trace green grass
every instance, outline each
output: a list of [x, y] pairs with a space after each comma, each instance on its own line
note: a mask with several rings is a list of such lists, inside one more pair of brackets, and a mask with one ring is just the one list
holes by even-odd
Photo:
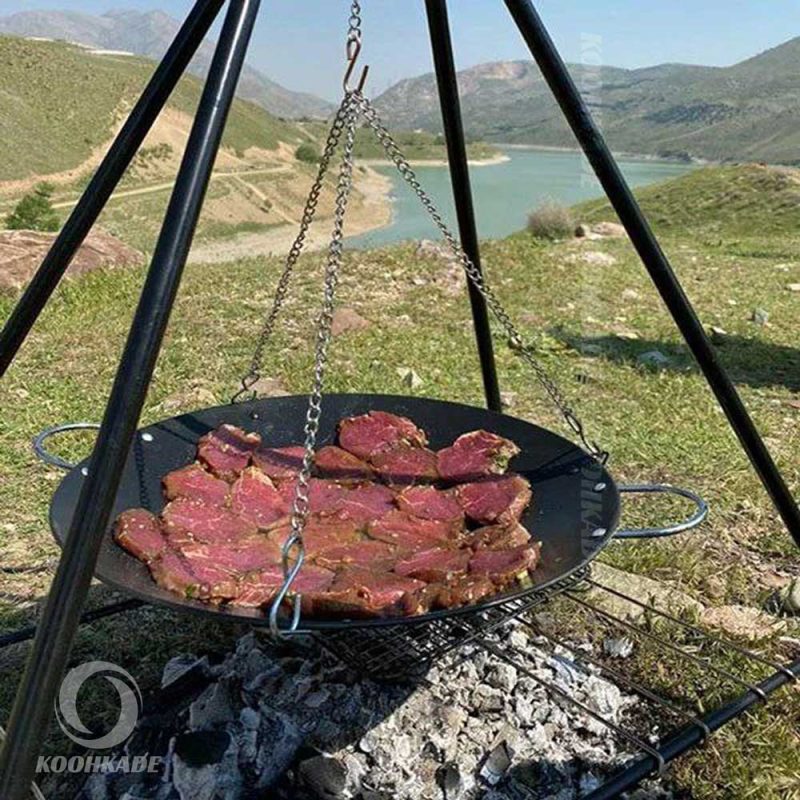
[[[611, 469], [621, 481], [665, 481], [694, 488], [711, 502], [712, 516], [700, 532], [672, 541], [617, 544], [603, 557], [612, 564], [666, 581], [707, 603], [759, 605], [768, 595], [773, 570], [797, 571], [798, 555], [628, 242], [621, 240], [544, 244], [522, 233], [484, 246], [487, 273], [501, 299], [586, 421], [588, 432], [612, 452]], [[799, 295], [784, 290], [785, 283], [800, 283], [800, 227], [791, 224], [779, 233], [759, 226], [764, 213], [756, 201], [741, 208], [738, 235], [729, 237], [727, 223], [717, 223], [711, 196], [675, 195], [683, 179], [641, 193], [649, 206], [674, 197], [674, 213], [658, 223], [664, 246], [704, 324], [725, 328], [719, 351], [795, 495], [800, 494], [800, 411], [794, 406], [800, 386]], [[56, 422], [99, 418], [143, 279], [142, 271], [107, 270], [62, 285], [0, 387], [0, 508], [0, 548], [7, 564], [33, 564], [58, 555], [47, 529], [47, 506], [60, 475], [35, 462], [29, 443], [35, 433]], [[354, 308], [373, 325], [333, 340], [328, 376], [329, 391], [408, 393], [396, 369], [412, 367], [424, 381], [419, 394], [480, 405], [481, 389], [467, 299], [448, 291], [446, 266], [418, 255], [413, 245], [347, 255], [340, 288], [340, 303]], [[145, 424], [210, 401], [226, 403], [247, 365], [255, 333], [279, 273], [280, 259], [260, 259], [188, 268], [142, 418]], [[707, 749], [681, 762], [671, 777], [677, 788], [698, 800], [782, 800], [793, 795], [800, 758], [800, 697], [787, 691], [764, 712], [721, 733]], [[92, 653], [129, 665], [145, 688], [154, 686], [164, 659], [181, 651], [224, 646], [236, 633], [152, 608], [84, 630], [73, 661]], [[297, 267], [298, 282], [265, 357], [271, 377], [280, 377], [291, 392], [306, 393], [311, 381], [311, 320], [321, 298], [322, 255], [310, 254]], [[520, 360], [497, 338], [497, 355], [503, 390], [516, 394], [510, 413], [562, 431], [560, 420]], [[48, 575], [3, 576], [0, 625], [9, 629], [32, 620], [47, 587]], [[656, 506], [645, 502], [625, 504], [624, 525], [655, 522], [687, 510], [681, 505]], [[6, 716], [26, 647], [18, 647], [8, 653], [0, 679], [0, 707]], [[719, 171], [720, 188], [740, 179], [740, 190], [771, 205], [777, 198], [752, 185], [758, 173]], [[668, 691], [679, 691], [683, 675], [645, 658], [640, 669]], [[672, 358], [661, 372], [639, 365], [639, 354], [657, 348]], [[580, 259], [586, 250], [610, 254], [617, 262], [599, 268]], [[754, 306], [770, 312], [770, 325], [760, 328], [748, 320]], [[779, 658], [790, 656], [790, 646], [766, 641], [760, 647]], [[74, 440], [63, 451], [75, 457], [87, 453], [87, 442]], [[0, 320], [11, 310], [14, 297], [1, 296]], [[63, 753], [64, 741], [53, 733], [47, 747]], [[775, 250], [795, 257], [777, 260]]]

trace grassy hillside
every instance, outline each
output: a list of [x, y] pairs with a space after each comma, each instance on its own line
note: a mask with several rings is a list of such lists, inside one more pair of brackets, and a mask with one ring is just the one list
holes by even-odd
[[[155, 63], [142, 58], [94, 55], [81, 48], [63, 43], [31, 41], [0, 35], [0, 158], [0, 182], [75, 169], [89, 157], [93, 150], [108, 142], [115, 125], [130, 108], [152, 73]], [[301, 138], [297, 128], [272, 116], [252, 103], [236, 100], [225, 132], [224, 145], [240, 153], [251, 146], [274, 149], [280, 140], [291, 142]], [[196, 107], [203, 84], [190, 75], [181, 81], [167, 107], [190, 114]]]
[[[797, 554], [629, 243], [623, 239], [542, 243], [521, 232], [506, 240], [484, 244], [487, 277], [548, 368], [572, 397], [592, 436], [612, 451], [611, 468], [621, 482], [656, 481], [691, 486], [711, 503], [712, 515], [700, 530], [686, 537], [613, 546], [602, 557], [620, 568], [657, 578], [710, 606], [762, 606], [782, 579], [797, 574]], [[800, 228], [790, 213], [763, 227], [793, 194], [770, 170], [710, 169], [641, 193], [648, 210], [665, 215], [658, 223], [665, 247], [704, 323], [726, 331], [717, 338], [720, 360], [728, 367], [793, 492], [800, 492], [800, 409], [800, 328], [797, 324], [800, 296], [784, 287], [800, 281]], [[39, 465], [29, 448], [32, 435], [59, 420], [97, 419], [109, 388], [143, 276], [140, 271], [99, 272], [62, 284], [0, 387], [4, 424], [0, 432], [0, 545], [6, 567], [41, 564], [58, 555], [47, 526], [47, 506], [61, 474]], [[423, 382], [418, 394], [475, 404], [483, 402], [465, 290], [449, 266], [409, 244], [378, 251], [346, 255], [339, 299], [372, 323], [365, 329], [336, 336], [331, 347], [329, 390], [410, 393], [397, 368], [411, 367]], [[147, 423], [197, 407], [227, 402], [248, 362], [254, 336], [282, 267], [278, 259], [255, 258], [232, 263], [188, 268], [143, 416]], [[765, 709], [716, 735], [710, 745], [677, 763], [665, 779], [676, 795], [701, 800], [785, 800], [793, 795], [800, 758], [800, 696], [785, 690]], [[179, 652], [203, 652], [228, 646], [241, 631], [151, 607], [81, 628], [72, 660], [109, 659], [131, 670], [145, 693], [156, 687], [165, 660]], [[298, 266], [298, 283], [264, 359], [290, 392], [307, 392], [312, 371], [311, 320], [319, 303], [322, 259], [310, 254]], [[562, 431], [561, 421], [519, 359], [497, 339], [499, 373], [511, 414]], [[34, 622], [52, 572], [0, 574], [0, 627], [7, 629]], [[687, 677], [664, 652], [659, 663], [644, 665], [642, 680], [682, 702]], [[0, 679], [0, 709], [7, 709], [28, 647], [5, 650]], [[758, 651], [784, 661], [797, 654], [798, 624], [788, 619], [786, 637], [759, 640]], [[685, 507], [656, 508], [649, 503], [625, 504], [625, 525], [653, 524]], [[657, 348], [669, 358], [662, 370], [642, 365], [638, 357]], [[77, 439], [60, 444], [66, 456], [85, 455], [90, 440]], [[68, 742], [53, 729], [47, 744], [50, 753], [67, 753]], [[43, 787], [52, 800], [71, 796], [63, 784]], [[714, 697], [691, 697], [690, 710], [708, 710]], [[113, 593], [96, 584], [91, 603], [107, 602]], [[638, 649], [623, 667], [631, 675], [642, 666]], [[767, 326], [750, 321], [754, 307], [769, 312]], [[600, 204], [581, 207], [585, 215], [609, 216]], [[0, 297], [0, 321], [10, 312], [13, 297]], [[728, 222], [738, 197], [742, 198], [735, 227]]]

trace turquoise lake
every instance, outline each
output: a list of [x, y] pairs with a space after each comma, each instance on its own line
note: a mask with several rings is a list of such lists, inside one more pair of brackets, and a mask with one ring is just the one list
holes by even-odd
[[[528, 213], [543, 201], [551, 200], [566, 205], [601, 196], [603, 193], [581, 153], [571, 152], [510, 148], [502, 151], [511, 159], [501, 164], [471, 167], [470, 173], [476, 211], [478, 233], [481, 238], [501, 238], [525, 227]], [[391, 224], [365, 234], [348, 238], [347, 245], [351, 247], [372, 247], [410, 239], [438, 238], [432, 223], [416, 197], [392, 168], [388, 165], [376, 168], [392, 178], [393, 218]], [[631, 186], [640, 186], [682, 175], [693, 169], [692, 165], [652, 160], [620, 159], [618, 163]], [[441, 167], [414, 167], [419, 180], [451, 227], [455, 230], [455, 219], [448, 169]]]

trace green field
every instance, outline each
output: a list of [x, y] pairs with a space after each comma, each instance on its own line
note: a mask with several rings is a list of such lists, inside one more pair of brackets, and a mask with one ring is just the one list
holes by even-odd
[[[775, 571], [798, 573], [798, 555], [630, 245], [623, 239], [542, 243], [522, 233], [483, 246], [487, 273], [502, 300], [586, 420], [589, 433], [612, 452], [611, 469], [620, 480], [670, 482], [694, 488], [711, 502], [712, 516], [700, 532], [682, 539], [613, 546], [603, 558], [621, 568], [656, 578], [708, 604], [762, 606], [772, 592]], [[715, 327], [720, 359], [727, 366], [796, 496], [800, 493], [800, 327], [800, 294], [785, 287], [800, 283], [800, 222], [794, 174], [748, 167], [704, 170], [640, 193], [663, 238], [664, 247], [705, 325]], [[60, 474], [37, 463], [30, 449], [31, 436], [53, 423], [99, 418], [143, 279], [142, 271], [106, 270], [62, 285], [0, 387], [3, 418], [0, 434], [0, 546], [6, 565], [33, 565], [58, 556], [47, 527], [47, 506]], [[418, 394], [480, 405], [481, 387], [467, 302], [445, 265], [409, 245], [347, 255], [339, 300], [372, 322], [368, 329], [336, 338], [332, 343], [328, 390], [408, 394], [397, 369], [411, 366], [423, 380]], [[146, 423], [199, 406], [227, 402], [247, 364], [255, 331], [266, 308], [281, 266], [278, 259], [262, 259], [188, 268], [142, 419]], [[711, 745], [677, 764], [666, 781], [679, 795], [702, 800], [782, 800], [798, 796], [800, 694], [787, 691], [764, 712], [717, 735]], [[242, 632], [150, 608], [82, 629], [72, 659], [107, 658], [133, 670], [144, 690], [153, 688], [169, 655], [223, 647]], [[291, 392], [305, 393], [311, 384], [311, 317], [320, 300], [321, 256], [311, 254], [301, 261], [296, 289], [265, 357], [270, 377], [280, 378]], [[497, 355], [503, 391], [512, 393], [509, 412], [561, 432], [561, 421], [517, 356], [497, 337]], [[7, 630], [33, 621], [50, 579], [47, 573], [3, 575], [0, 625]], [[28, 646], [6, 650], [0, 677], [0, 707], [5, 718]], [[668, 691], [679, 692], [684, 677], [659, 663], [639, 665]], [[635, 504], [625, 507], [625, 525], [663, 521], [664, 508]], [[783, 660], [797, 655], [796, 646], [776, 639], [758, 642], [760, 650]], [[656, 349], [669, 359], [662, 370], [644, 366], [638, 357]], [[577, 209], [578, 219], [600, 219], [610, 215], [596, 202]], [[63, 452], [76, 456], [87, 453], [85, 439], [67, 443]], [[110, 593], [98, 585], [92, 591], [93, 605], [108, 600]], [[0, 319], [9, 313], [15, 298], [0, 296]], [[750, 321], [755, 308], [769, 313], [767, 326]], [[64, 739], [51, 735], [48, 747], [64, 753]], [[598, 267], [596, 252], [613, 258]], [[785, 635], [798, 637], [796, 624]]]

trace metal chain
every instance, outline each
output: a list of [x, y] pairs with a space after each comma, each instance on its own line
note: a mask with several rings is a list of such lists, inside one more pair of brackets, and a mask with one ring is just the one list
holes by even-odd
[[507, 334], [511, 347], [520, 354], [533, 370], [540, 384], [562, 415], [568, 425], [580, 439], [585, 448], [605, 464], [609, 454], [595, 443], [588, 440], [583, 425], [560, 389], [539, 362], [531, 348], [527, 346], [502, 305], [480, 271], [464, 252], [460, 244], [449, 229], [430, 198], [421, 186], [412, 168], [386, 128], [369, 100], [360, 93], [356, 93], [357, 101], [365, 120], [376, 135], [390, 160], [421, 202], [453, 253], [460, 260], [467, 277], [483, 297], [495, 317]]
[[[317, 323], [314, 376], [306, 418], [303, 462], [298, 478], [291, 514], [291, 532], [283, 546], [283, 560], [284, 582], [272, 605], [270, 612], [270, 624], [274, 635], [281, 635], [277, 623], [277, 614], [281, 604], [302, 565], [304, 554], [302, 535], [309, 512], [309, 485], [322, 409], [322, 400], [328, 352], [330, 342], [336, 291], [343, 250], [343, 230], [348, 201], [351, 193], [353, 172], [353, 156], [358, 106], [345, 98], [343, 106], [346, 110], [344, 123], [346, 130], [342, 159], [337, 185], [333, 229], [326, 265], [322, 308]], [[294, 615], [291, 629], [295, 629], [299, 621], [301, 597], [296, 594], [294, 600]]]
[[261, 377], [264, 352], [267, 343], [272, 335], [276, 321], [287, 296], [294, 267], [304, 247], [307, 234], [315, 215], [324, 180], [346, 124], [349, 114], [354, 112], [352, 95], [346, 95], [336, 114], [328, 134], [326, 145], [320, 159], [318, 171], [305, 205], [298, 234], [289, 251], [273, 300], [273, 304], [261, 328], [247, 373], [241, 379], [241, 389], [232, 397], [231, 402], [238, 402], [255, 398], [256, 393], [251, 389]]
[[361, 14], [361, 9], [359, 0], [352, 0], [350, 15], [348, 21], [349, 26], [348, 31], [347, 42], [361, 41], [361, 27], [362, 23]]

